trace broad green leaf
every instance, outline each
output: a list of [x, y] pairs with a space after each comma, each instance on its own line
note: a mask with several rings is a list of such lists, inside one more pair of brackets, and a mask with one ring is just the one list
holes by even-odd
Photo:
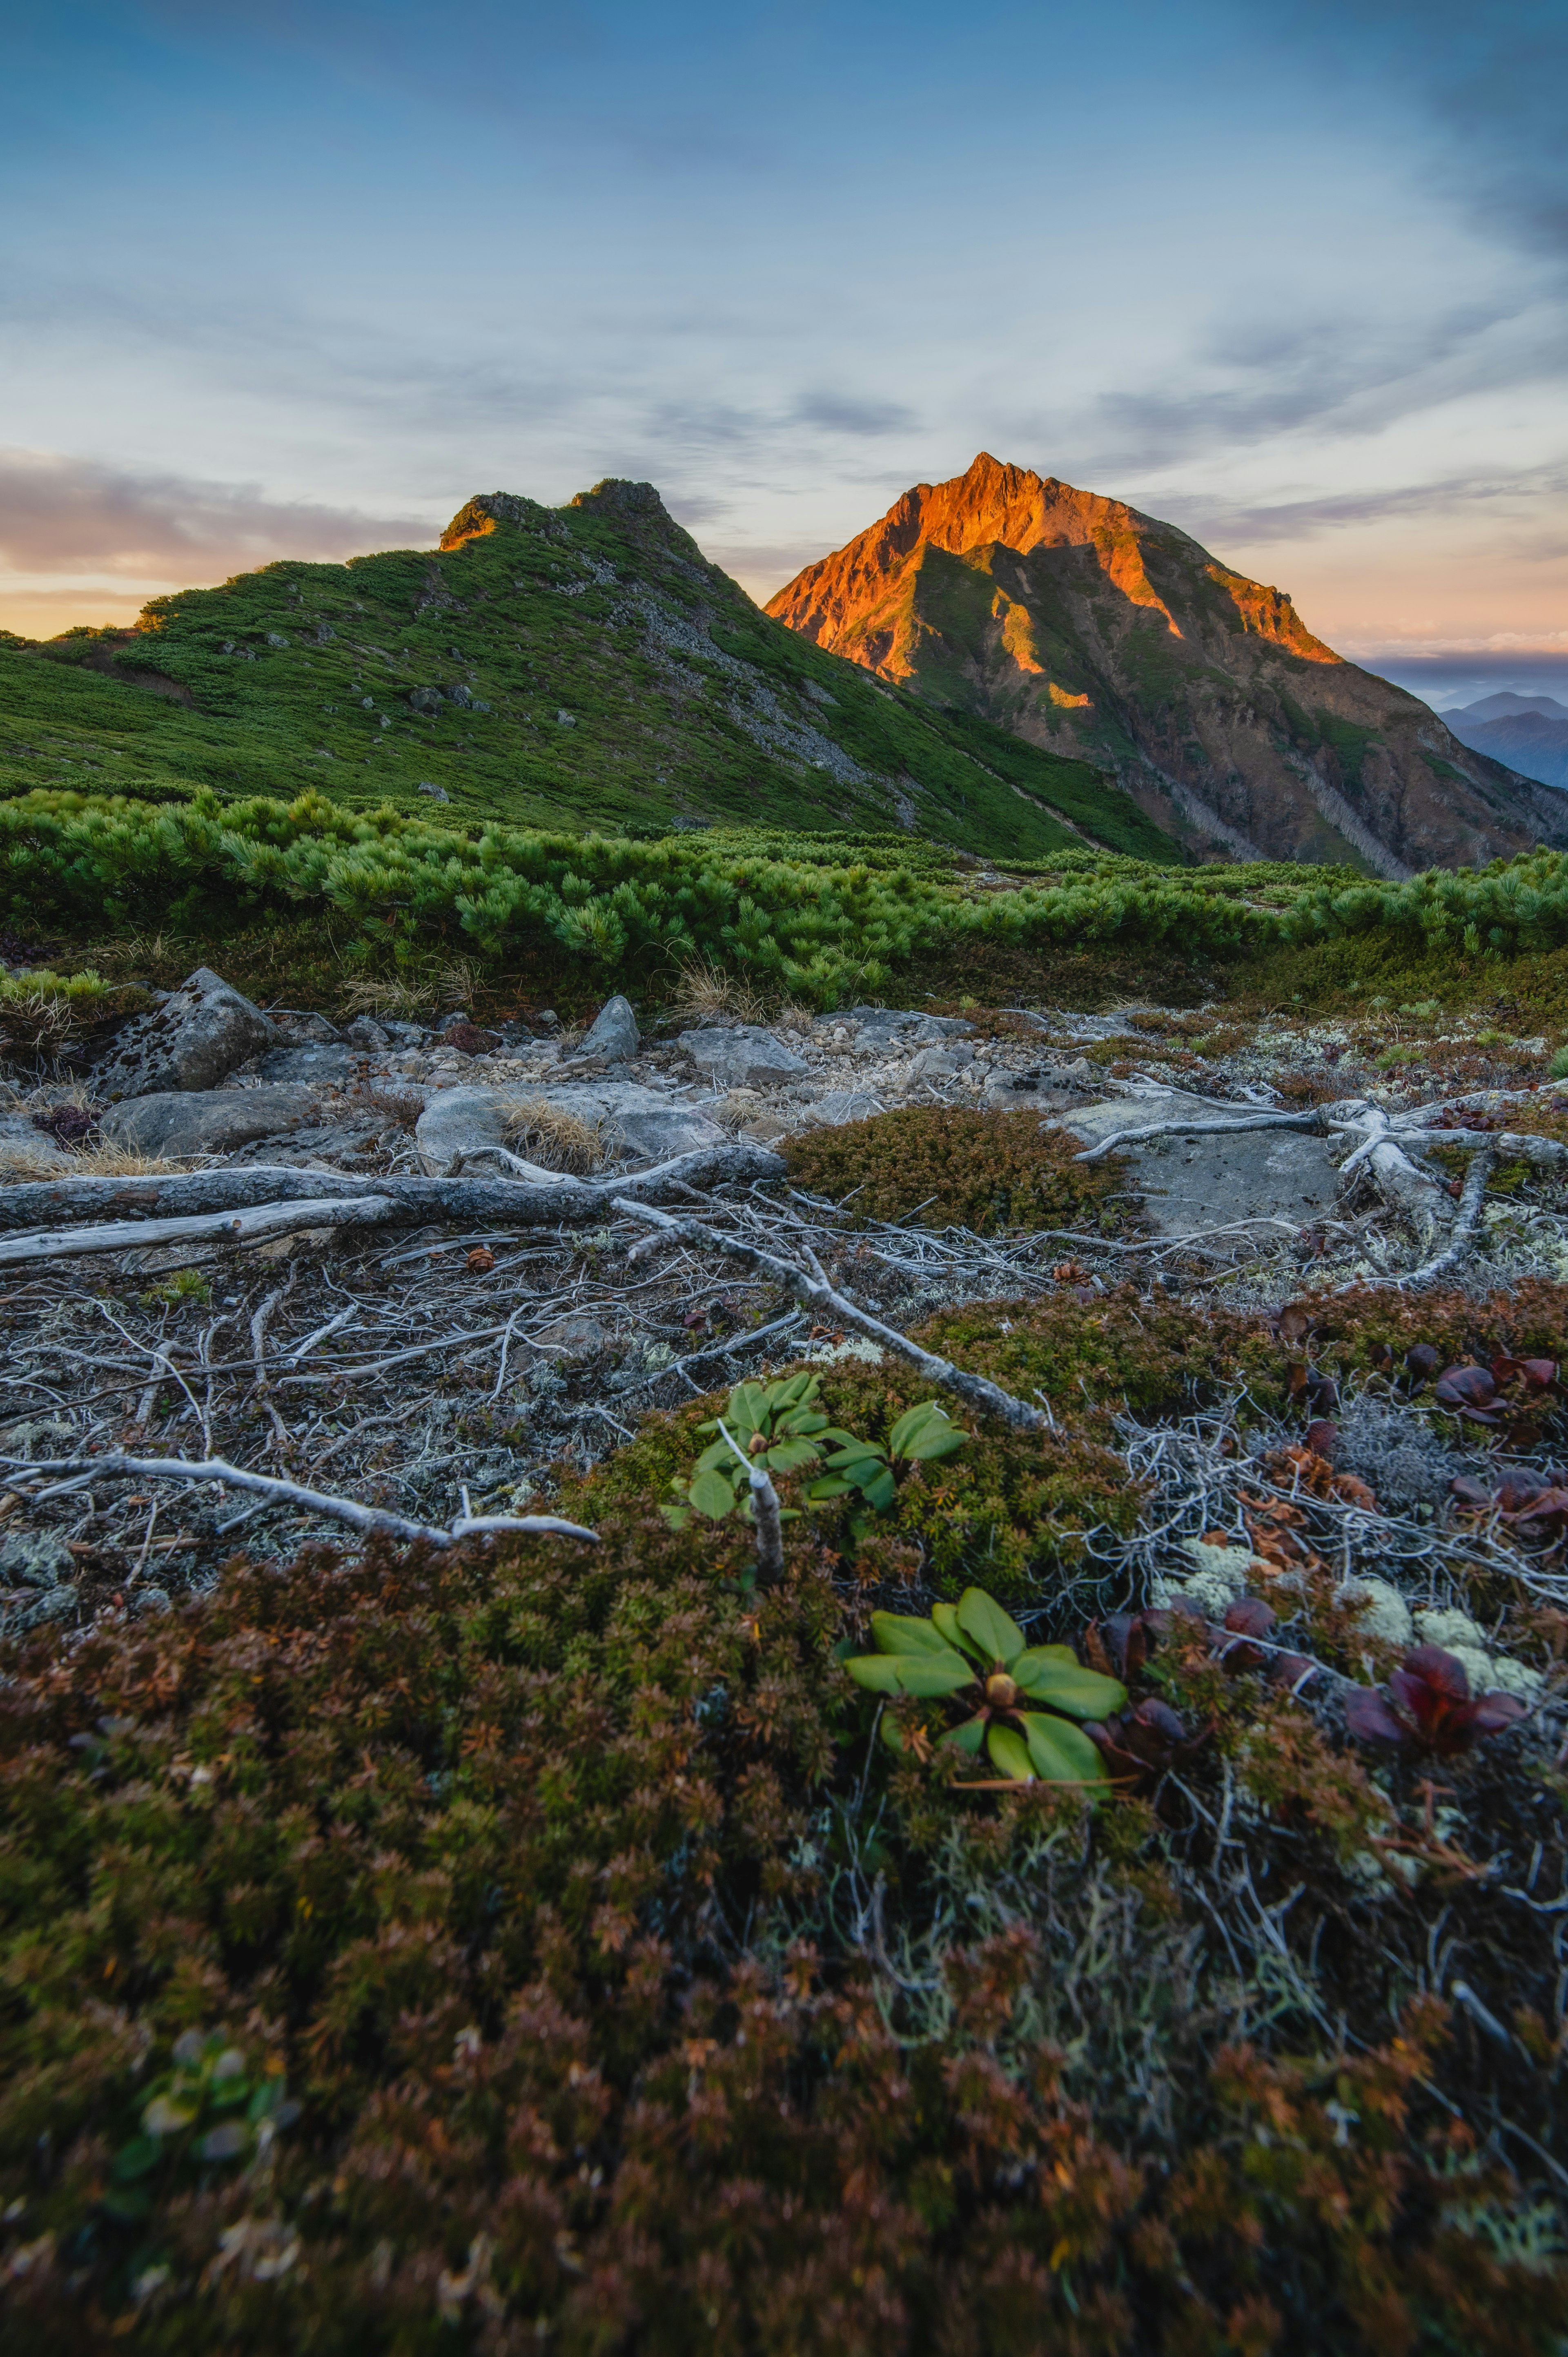
[[906, 1748], [903, 1733], [896, 1718], [885, 1715], [881, 1722], [882, 1739], [888, 1747], [898, 1753], [902, 1753]]
[[859, 1440], [852, 1434], [840, 1428], [829, 1426], [815, 1436], [822, 1447], [845, 1448], [881, 1454], [876, 1444]]
[[843, 1665], [854, 1682], [869, 1691], [886, 1694], [900, 1692], [898, 1674], [900, 1664], [899, 1659], [885, 1654], [851, 1657]]
[[954, 1426], [937, 1402], [927, 1402], [911, 1408], [897, 1420], [889, 1435], [888, 1445], [890, 1454], [915, 1461], [934, 1459], [949, 1455], [962, 1447], [968, 1436]]
[[788, 1439], [769, 1448], [766, 1453], [766, 1462], [769, 1469], [775, 1471], [789, 1471], [819, 1462], [820, 1452], [812, 1441], [801, 1439]]
[[837, 1476], [828, 1475], [815, 1480], [809, 1485], [805, 1494], [809, 1502], [812, 1504], [824, 1503], [849, 1494], [855, 1485]]
[[929, 1620], [878, 1611], [872, 1615], [871, 1629], [877, 1646], [886, 1653], [940, 1655], [950, 1650], [946, 1640]]
[[847, 1471], [853, 1480], [861, 1478], [861, 1469], [873, 1469], [886, 1463], [885, 1454], [874, 1445], [851, 1439], [847, 1446], [834, 1451], [828, 1460], [832, 1469]]
[[134, 2137], [115, 2155], [111, 2174], [118, 2183], [133, 2182], [146, 2174], [156, 2166], [162, 2155], [162, 2147], [156, 2137], [149, 2135]]
[[954, 1748], [972, 1755], [979, 1754], [984, 1738], [986, 1722], [979, 1715], [947, 1731], [940, 1739], [940, 1748]]
[[1064, 1644], [1028, 1647], [1012, 1664], [1012, 1674], [1020, 1682], [1026, 1672], [1042, 1663], [1065, 1663], [1076, 1665], [1078, 1658], [1071, 1646]]
[[1061, 1719], [1033, 1712], [1019, 1714], [1031, 1761], [1043, 1780], [1069, 1782], [1102, 1782], [1108, 1781], [1105, 1761], [1093, 1741], [1079, 1728]]
[[1009, 1727], [993, 1722], [986, 1730], [986, 1744], [992, 1761], [1004, 1776], [1021, 1781], [1035, 1781], [1036, 1773], [1025, 1741]]
[[745, 1425], [751, 1431], [759, 1428], [768, 1414], [768, 1403], [766, 1389], [760, 1384], [750, 1383], [738, 1386], [731, 1392], [728, 1422]]
[[828, 1430], [828, 1419], [817, 1409], [801, 1407], [774, 1419], [774, 1432], [794, 1436], [816, 1437]]
[[1079, 1665], [1075, 1660], [1047, 1662], [1026, 1676], [1023, 1664], [1030, 1658], [1027, 1654], [1012, 1666], [1011, 1674], [1031, 1699], [1047, 1703], [1051, 1708], [1080, 1719], [1101, 1719], [1122, 1707], [1128, 1699], [1126, 1689], [1120, 1682]]
[[814, 1398], [820, 1387], [820, 1379], [813, 1374], [800, 1373], [768, 1386], [768, 1394], [776, 1410], [798, 1406]]
[[950, 1694], [974, 1683], [974, 1666], [955, 1652], [945, 1650], [940, 1657], [901, 1655], [891, 1657], [901, 1691], [913, 1696], [930, 1697]]
[[733, 1511], [736, 1503], [736, 1493], [729, 1481], [716, 1469], [701, 1472], [693, 1480], [689, 1494], [693, 1507], [708, 1518], [715, 1521], [724, 1518]]
[[169, 2096], [161, 2094], [155, 2097], [145, 2107], [142, 2115], [142, 2127], [147, 2135], [156, 2136], [171, 2134], [190, 2124], [196, 2116], [196, 2108], [177, 2103]]
[[862, 1479], [858, 1484], [869, 1504], [879, 1511], [886, 1511], [894, 1501], [897, 1496], [897, 1488], [892, 1474], [885, 1468], [880, 1468], [868, 1479]]
[[736, 1461], [735, 1454], [728, 1442], [721, 1438], [707, 1448], [698, 1459], [693, 1471], [698, 1474], [715, 1469], [732, 1469]]
[[943, 1600], [933, 1605], [931, 1617], [933, 1623], [946, 1641], [957, 1649], [964, 1652], [978, 1661], [983, 1658], [983, 1649], [960, 1626], [956, 1606]]
[[1025, 1637], [1005, 1611], [983, 1591], [972, 1587], [965, 1590], [957, 1608], [959, 1622], [982, 1649], [986, 1658], [1011, 1663], [1025, 1649]]

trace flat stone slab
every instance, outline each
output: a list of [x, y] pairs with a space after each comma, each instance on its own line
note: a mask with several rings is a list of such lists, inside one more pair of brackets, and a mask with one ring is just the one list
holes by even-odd
[[886, 1110], [884, 1101], [867, 1092], [854, 1089], [827, 1092], [799, 1111], [795, 1126], [802, 1128], [843, 1125], [871, 1118]]
[[[1329, 1141], [1295, 1132], [1239, 1129], [1235, 1135], [1164, 1135], [1127, 1146], [1128, 1186], [1142, 1194], [1148, 1224], [1160, 1235], [1177, 1238], [1248, 1219], [1275, 1218], [1303, 1228], [1334, 1212], [1339, 1172]], [[1147, 1125], [1183, 1103], [1173, 1095], [1150, 1096], [1088, 1105], [1064, 1114], [1059, 1125], [1090, 1145]], [[1249, 1109], [1237, 1106], [1239, 1119]]]
[[279, 1082], [339, 1083], [352, 1078], [357, 1068], [357, 1057], [349, 1047], [341, 1045], [306, 1044], [277, 1049], [263, 1057], [259, 1068], [263, 1081]]
[[225, 1152], [295, 1129], [316, 1113], [316, 1101], [310, 1090], [301, 1086], [265, 1085], [209, 1092], [163, 1092], [121, 1101], [102, 1115], [101, 1132], [112, 1143], [149, 1155], [178, 1156]]
[[857, 1045], [885, 1053], [918, 1047], [936, 1047], [968, 1035], [972, 1027], [961, 1018], [939, 1017], [918, 1011], [859, 1006], [835, 1017], [824, 1018], [829, 1024], [841, 1023], [854, 1032]]

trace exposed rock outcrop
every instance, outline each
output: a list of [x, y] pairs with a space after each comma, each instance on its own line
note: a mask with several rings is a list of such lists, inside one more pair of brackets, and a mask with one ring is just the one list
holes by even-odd
[[805, 569], [770, 601], [767, 611], [816, 642], [943, 705], [997, 723], [1032, 744], [1108, 766], [1160, 825], [1206, 856], [1347, 861], [1396, 879], [1429, 865], [1464, 866], [1517, 853], [1541, 841], [1568, 845], [1568, 801], [1460, 742], [1419, 699], [1344, 661], [1305, 626], [1285, 592], [1235, 573], [1186, 533], [1127, 505], [981, 455], [961, 478], [915, 487], [847, 546]]

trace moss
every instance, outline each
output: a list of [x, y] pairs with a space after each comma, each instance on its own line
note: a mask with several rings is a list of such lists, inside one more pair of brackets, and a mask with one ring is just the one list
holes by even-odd
[[927, 1227], [964, 1226], [977, 1232], [1088, 1225], [1111, 1233], [1121, 1222], [1107, 1202], [1122, 1174], [1113, 1157], [1087, 1167], [1075, 1161], [1082, 1144], [1069, 1134], [1043, 1127], [1037, 1114], [934, 1106], [906, 1108], [789, 1139], [783, 1147], [790, 1178], [795, 1185], [836, 1200], [846, 1200], [855, 1222], [915, 1219]]

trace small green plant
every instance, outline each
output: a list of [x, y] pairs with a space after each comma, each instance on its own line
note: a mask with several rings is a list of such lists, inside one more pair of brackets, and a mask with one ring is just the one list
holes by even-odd
[[1554, 1081], [1568, 1080], [1568, 1044], [1564, 1044], [1553, 1054], [1547, 1067], [1549, 1077]]
[[[664, 1509], [665, 1518], [675, 1530], [687, 1527], [693, 1510], [713, 1521], [722, 1521], [738, 1507], [751, 1516], [750, 1473], [754, 1465], [774, 1473], [795, 1473], [821, 1464], [825, 1468], [803, 1492], [809, 1505], [825, 1503], [858, 1491], [869, 1507], [886, 1511], [897, 1495], [896, 1466], [947, 1457], [963, 1446], [967, 1436], [934, 1400], [916, 1405], [896, 1421], [886, 1446], [834, 1427], [818, 1405], [822, 1383], [816, 1375], [800, 1374], [768, 1383], [746, 1383], [732, 1390], [725, 1417], [708, 1419], [697, 1428], [719, 1435], [699, 1458], [691, 1480], [673, 1483], [678, 1502]], [[800, 1508], [785, 1508], [781, 1519], [799, 1519]]]
[[173, 1273], [160, 1284], [144, 1292], [141, 1297], [145, 1307], [166, 1306], [177, 1308], [188, 1304], [205, 1306], [211, 1301], [211, 1286], [209, 1279], [196, 1268], [185, 1268]]
[[172, 2048], [173, 2069], [153, 2083], [141, 2104], [136, 2131], [115, 2155], [102, 2203], [109, 2214], [127, 2222], [145, 2219], [152, 2211], [155, 2187], [264, 2154], [276, 2133], [298, 2115], [299, 2105], [288, 2100], [283, 2077], [253, 2070], [243, 2052], [223, 2032], [184, 2032]]
[[[883, 1613], [871, 1618], [876, 1653], [848, 1658], [843, 1665], [856, 1683], [873, 1693], [929, 1699], [963, 1696], [971, 1714], [939, 1738], [939, 1748], [974, 1757], [983, 1747], [1004, 1780], [1097, 1785], [1108, 1781], [1107, 1768], [1097, 1745], [1072, 1720], [1101, 1720], [1124, 1706], [1128, 1694], [1119, 1681], [1081, 1666], [1068, 1645], [1030, 1646], [1010, 1616], [985, 1592], [971, 1586], [956, 1605], [938, 1602], [929, 1620]], [[906, 1749], [905, 1730], [890, 1717], [883, 1721], [885, 1738], [895, 1749]]]

